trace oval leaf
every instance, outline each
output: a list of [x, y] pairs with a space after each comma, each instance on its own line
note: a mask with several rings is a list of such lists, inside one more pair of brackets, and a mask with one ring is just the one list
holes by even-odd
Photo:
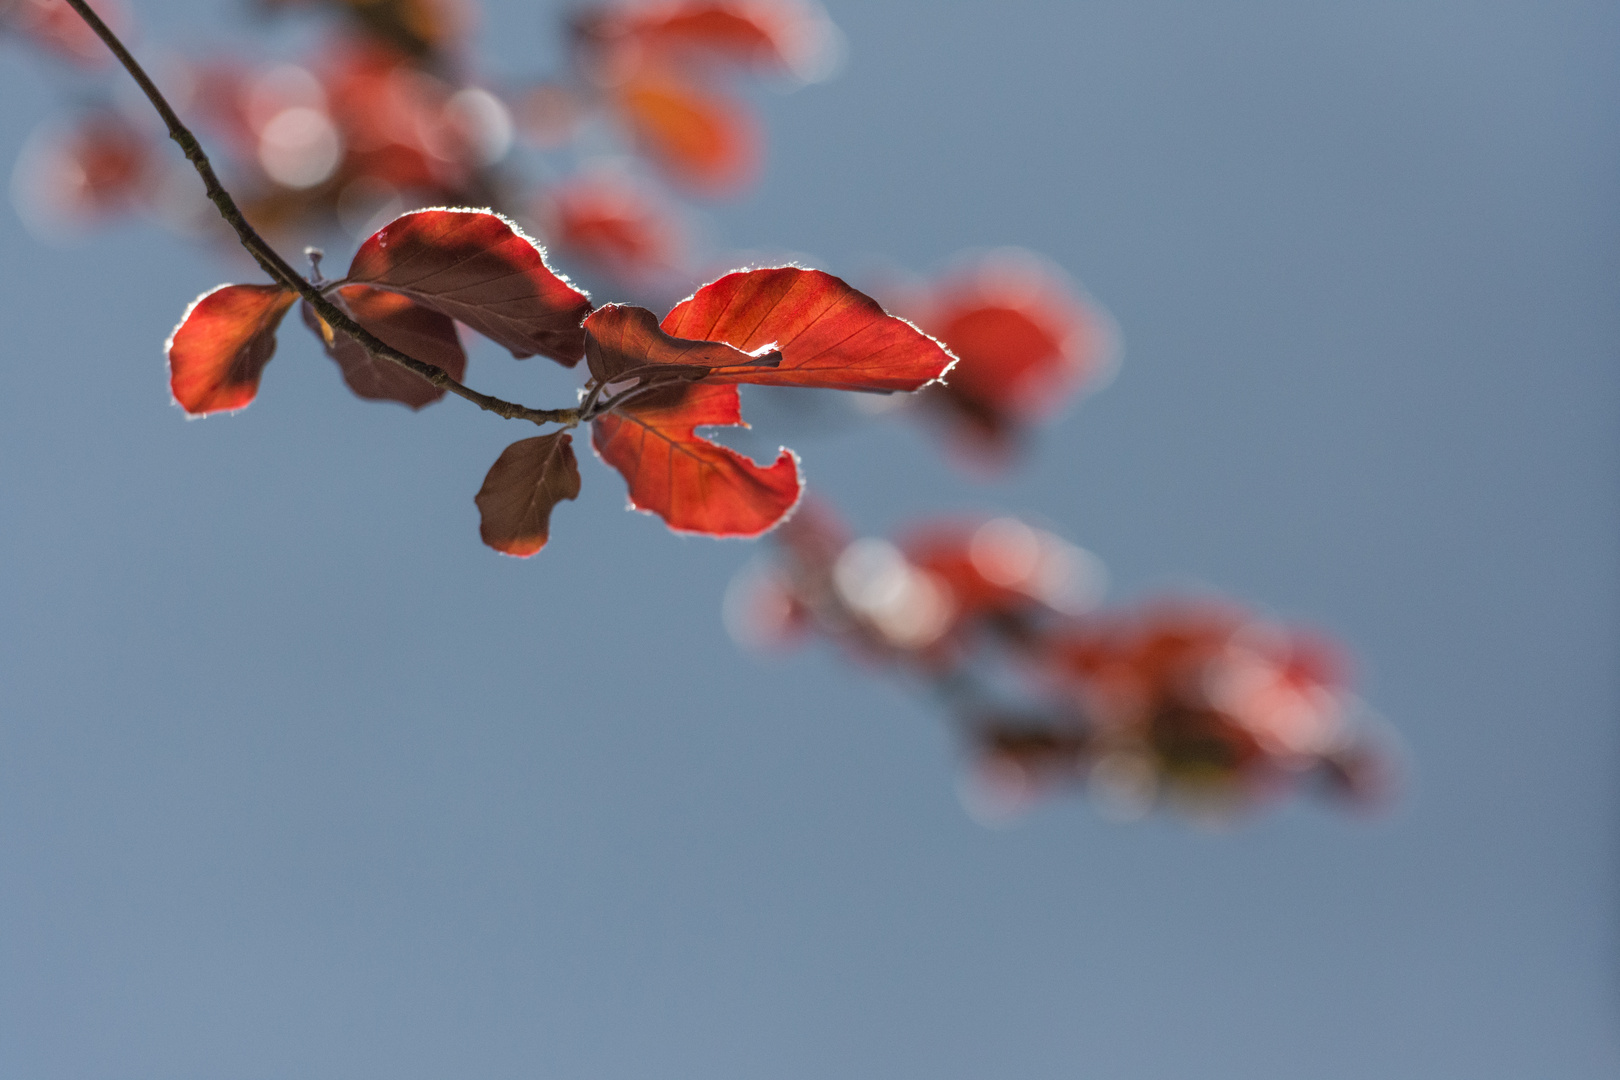
[[[336, 290], [332, 299], [361, 325], [389, 345], [418, 360], [438, 366], [459, 381], [464, 377], [467, 359], [452, 319], [417, 303], [403, 295], [364, 285], [349, 285]], [[446, 391], [393, 361], [377, 358], [350, 336], [327, 326], [306, 302], [301, 305], [303, 320], [322, 340], [328, 355], [337, 363], [349, 388], [359, 397], [376, 400], [393, 400], [417, 410], [443, 397]]]
[[707, 94], [685, 80], [650, 73], [637, 75], [619, 88], [615, 100], [640, 149], [675, 181], [708, 196], [728, 194], [747, 186], [759, 171], [760, 139], [752, 118], [729, 100]]
[[278, 285], [222, 285], [195, 300], [165, 345], [173, 397], [189, 415], [201, 415], [244, 408], [255, 398], [262, 370], [274, 354], [276, 329], [297, 295]]
[[883, 392], [913, 391], [941, 377], [955, 361], [941, 345], [904, 320], [887, 314], [876, 301], [828, 273], [791, 267], [737, 271], [703, 287], [672, 310], [662, 323], [662, 330], [677, 337], [723, 341], [750, 354], [768, 345], [781, 351], [780, 365], [711, 373], [709, 381]]
[[744, 366], [763, 361], [721, 342], [678, 338], [662, 332], [653, 312], [635, 306], [608, 304], [593, 312], [585, 321], [587, 362], [593, 378], [605, 383], [636, 375], [646, 379], [654, 376], [700, 378], [714, 368]]
[[1117, 361], [1117, 335], [1108, 314], [1059, 268], [1031, 251], [1004, 249], [962, 261], [954, 271], [920, 294], [908, 307], [908, 313], [960, 358], [946, 385], [928, 396], [931, 403], [954, 409], [974, 427], [1007, 429], [1049, 417], [1078, 390], [1105, 381]]
[[541, 354], [570, 367], [584, 355], [583, 318], [592, 309], [588, 297], [549, 269], [538, 245], [506, 219], [487, 211], [430, 209], [404, 214], [369, 238], [356, 254], [347, 280], [387, 288], [460, 322], [509, 349], [518, 358]]
[[518, 557], [529, 557], [540, 551], [548, 541], [550, 513], [559, 501], [576, 499], [582, 487], [570, 434], [561, 431], [548, 435], [521, 440], [508, 446], [490, 469], [475, 500], [481, 515], [480, 533], [484, 543], [498, 551]]
[[695, 435], [696, 427], [743, 425], [736, 387], [701, 385], [660, 389], [622, 410], [593, 420], [593, 446], [600, 457], [627, 479], [631, 507], [660, 516], [673, 530], [717, 536], [753, 537], [779, 523], [795, 507], [803, 490], [795, 454], [784, 448], [772, 466], [761, 467], [744, 456]]

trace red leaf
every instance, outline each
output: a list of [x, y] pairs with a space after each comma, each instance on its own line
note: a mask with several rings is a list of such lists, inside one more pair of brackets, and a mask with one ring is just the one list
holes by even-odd
[[80, 227], [141, 207], [155, 193], [157, 173], [153, 142], [148, 133], [115, 110], [100, 108], [81, 114], [67, 128], [38, 132], [20, 157], [13, 176], [13, 194], [19, 213], [46, 229]]
[[887, 314], [874, 300], [835, 277], [819, 271], [782, 267], [735, 272], [699, 289], [695, 295], [677, 305], [662, 323], [665, 332], [684, 338], [724, 341], [748, 353], [770, 345], [782, 352], [780, 365], [714, 373], [709, 381], [886, 392], [917, 390], [949, 371], [954, 359], [936, 342], [905, 321]]
[[538, 209], [545, 235], [554, 246], [618, 278], [636, 281], [675, 270], [681, 262], [682, 239], [669, 211], [632, 184], [612, 175], [599, 175], [577, 180], [545, 191]]
[[587, 362], [593, 378], [602, 383], [638, 376], [645, 382], [657, 377], [699, 379], [715, 368], [732, 368], [758, 362], [765, 358], [751, 356], [721, 342], [672, 337], [661, 330], [653, 313], [641, 307], [611, 304], [595, 310], [585, 321]]
[[223, 285], [195, 300], [165, 346], [171, 373], [171, 390], [176, 400], [191, 416], [240, 409], [254, 400], [262, 371], [275, 351], [275, 331], [297, 294], [277, 285]]
[[[324, 6], [342, 10], [355, 19], [359, 29], [379, 42], [401, 50], [414, 57], [428, 56], [453, 44], [467, 33], [473, 20], [468, 6], [455, 0], [320, 0]], [[315, 6], [316, 0], [260, 0], [269, 9]]]
[[559, 432], [522, 440], [508, 446], [490, 469], [475, 499], [481, 514], [480, 533], [485, 544], [506, 554], [525, 558], [541, 551], [548, 539], [550, 514], [559, 501], [576, 499], [582, 487], [569, 432]]
[[[467, 359], [452, 319], [396, 293], [359, 284], [338, 288], [330, 298], [361, 325], [389, 345], [414, 358], [438, 366], [459, 381], [464, 377]], [[377, 400], [394, 400], [417, 410], [443, 397], [446, 391], [392, 361], [375, 358], [349, 335], [328, 328], [307, 303], [301, 305], [304, 322], [321, 338], [329, 356], [337, 363], [349, 388], [359, 397]]]
[[705, 93], [681, 79], [655, 74], [641, 74], [623, 84], [617, 91], [617, 103], [640, 148], [674, 179], [705, 194], [722, 195], [749, 185], [759, 170], [759, 137], [752, 119], [729, 100]]
[[[64, 0], [15, 0], [9, 4], [0, 6], [0, 28], [8, 25], [62, 56], [88, 66], [106, 66], [114, 60], [113, 55], [95, 32]], [[128, 30], [123, 5], [110, 0], [97, 0], [91, 6], [117, 32]]]
[[944, 385], [925, 398], [963, 422], [968, 434], [977, 434], [988, 451], [1019, 426], [1049, 417], [1086, 383], [1096, 384], [1111, 371], [1115, 357], [1115, 335], [1110, 318], [1056, 267], [1029, 252], [1009, 248], [965, 263], [906, 309], [923, 327], [937, 336], [961, 359]]
[[571, 367], [584, 355], [583, 317], [592, 309], [587, 297], [549, 269], [538, 246], [506, 219], [487, 211], [430, 209], [404, 214], [369, 238], [356, 254], [347, 280], [376, 285], [402, 294], [431, 309], [459, 321], [509, 349], [518, 359], [539, 353]]
[[669, 2], [621, 7], [587, 14], [576, 21], [576, 32], [598, 48], [632, 53], [655, 54], [667, 61], [694, 63], [711, 56], [747, 64], [763, 71], [783, 71], [808, 81], [824, 76], [835, 53], [836, 32], [817, 5], [789, 0], [701, 0], [697, 2]]
[[696, 427], [742, 425], [737, 388], [699, 384], [656, 391], [617, 412], [606, 414], [593, 421], [593, 445], [600, 457], [627, 478], [631, 507], [658, 515], [674, 530], [718, 536], [756, 537], [781, 521], [796, 506], [802, 490], [795, 454], [784, 448], [772, 466], [761, 467], [742, 455], [696, 436]]

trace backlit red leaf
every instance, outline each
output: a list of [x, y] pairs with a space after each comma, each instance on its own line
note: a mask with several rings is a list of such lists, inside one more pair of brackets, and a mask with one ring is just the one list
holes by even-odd
[[768, 346], [781, 350], [780, 365], [714, 373], [709, 381], [886, 392], [913, 391], [944, 375], [954, 359], [936, 342], [905, 321], [886, 313], [877, 302], [834, 276], [815, 270], [782, 267], [735, 272], [699, 289], [695, 295], [676, 306], [661, 324], [665, 332], [679, 337], [723, 341], [747, 353]]
[[748, 185], [758, 172], [760, 138], [750, 116], [727, 99], [706, 93], [684, 80], [650, 72], [629, 80], [617, 89], [616, 101], [623, 117], [642, 151], [673, 179], [706, 194], [726, 194]]
[[522, 440], [508, 446], [490, 469], [475, 499], [481, 515], [480, 533], [485, 544], [508, 555], [527, 557], [541, 551], [548, 539], [550, 514], [559, 501], [576, 499], [582, 487], [569, 432], [559, 432]]
[[366, 240], [356, 255], [347, 280], [379, 286], [402, 294], [424, 306], [463, 323], [509, 349], [518, 359], [539, 353], [571, 367], [584, 355], [583, 317], [592, 309], [587, 297], [549, 269], [538, 246], [506, 219], [487, 211], [431, 209], [404, 214]]
[[[336, 290], [331, 299], [372, 334], [409, 356], [441, 368], [458, 381], [464, 377], [467, 359], [452, 319], [396, 293], [363, 285], [349, 285]], [[443, 397], [445, 391], [396, 363], [375, 357], [349, 335], [327, 327], [307, 303], [301, 305], [304, 322], [321, 338], [328, 354], [338, 365], [348, 386], [361, 398], [396, 401], [416, 410]]]
[[224, 285], [206, 293], [193, 303], [166, 344], [173, 398], [191, 415], [200, 415], [243, 408], [255, 398], [262, 370], [274, 354], [276, 329], [297, 295], [278, 285]]
[[760, 535], [781, 521], [797, 504], [802, 488], [794, 454], [784, 448], [772, 466], [761, 467], [742, 455], [697, 436], [696, 427], [742, 425], [736, 387], [698, 384], [657, 390], [620, 411], [601, 416], [593, 422], [593, 446], [602, 459], [627, 478], [631, 507], [658, 515], [674, 530], [712, 535], [747, 537]]
[[722, 342], [678, 338], [661, 331], [655, 314], [641, 307], [610, 304], [596, 310], [585, 321], [587, 362], [592, 375], [597, 381], [605, 383], [630, 377], [639, 377], [646, 381], [657, 377], [699, 379], [715, 368], [729, 369], [771, 360], [775, 356], [753, 357]]

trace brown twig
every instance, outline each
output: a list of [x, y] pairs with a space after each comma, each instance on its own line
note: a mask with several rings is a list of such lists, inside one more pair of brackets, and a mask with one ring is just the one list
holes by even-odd
[[440, 367], [423, 362], [386, 344], [341, 310], [291, 265], [253, 228], [219, 180], [194, 134], [188, 129], [149, 76], [107, 24], [82, 0], [65, 0], [93, 30], [135, 80], [168, 127], [168, 134], [180, 147], [205, 184], [208, 197], [235, 232], [242, 246], [272, 278], [299, 294], [329, 326], [352, 337], [370, 353], [404, 367], [434, 385], [505, 418], [528, 420], [537, 424], [558, 423], [572, 426], [579, 421], [578, 409], [536, 409], [483, 394], [464, 385]]

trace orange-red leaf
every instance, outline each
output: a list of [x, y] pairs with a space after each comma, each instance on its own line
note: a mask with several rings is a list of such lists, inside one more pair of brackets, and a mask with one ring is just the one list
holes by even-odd
[[752, 537], [761, 534], [780, 522], [797, 504], [802, 488], [795, 455], [784, 448], [772, 466], [761, 467], [742, 455], [696, 436], [696, 427], [742, 425], [737, 388], [698, 384], [657, 390], [620, 411], [601, 416], [593, 422], [593, 444], [599, 456], [627, 479], [631, 507], [658, 515], [674, 530], [718, 536]]
[[585, 320], [587, 364], [594, 378], [602, 384], [630, 377], [701, 378], [714, 368], [728, 369], [771, 361], [777, 354], [755, 357], [721, 342], [678, 338], [661, 331], [655, 314], [641, 307], [610, 304], [598, 309]]
[[924, 402], [945, 412], [966, 436], [977, 438], [980, 449], [997, 455], [1020, 426], [1049, 417], [1086, 385], [1096, 386], [1111, 371], [1116, 355], [1116, 336], [1110, 318], [1055, 266], [1028, 251], [1006, 249], [968, 260], [905, 307], [908, 314], [961, 358], [943, 387], [930, 391]]
[[171, 373], [171, 388], [174, 398], [189, 414], [198, 415], [243, 408], [255, 398], [262, 370], [274, 354], [276, 329], [297, 295], [279, 285], [223, 285], [195, 300], [165, 346]]
[[541, 248], [503, 217], [486, 211], [432, 209], [405, 213], [368, 239], [356, 255], [347, 280], [375, 285], [406, 295], [420, 304], [463, 323], [509, 349], [518, 359], [539, 353], [571, 367], [584, 355], [583, 317], [592, 309], [587, 297], [546, 266]]
[[[452, 319], [396, 293], [363, 285], [349, 285], [336, 290], [332, 299], [361, 325], [389, 345], [418, 360], [438, 366], [459, 381], [465, 374], [467, 359]], [[307, 303], [301, 305], [304, 322], [322, 338], [327, 353], [338, 365], [348, 386], [359, 397], [377, 400], [394, 400], [417, 410], [443, 397], [445, 391], [394, 362], [376, 358], [349, 335], [328, 328]]]
[[654, 73], [638, 75], [617, 89], [618, 107], [642, 151], [674, 179], [704, 194], [728, 194], [748, 185], [758, 172], [760, 139], [750, 116], [727, 99], [704, 92], [684, 80]]
[[884, 392], [913, 391], [941, 377], [952, 366], [953, 358], [936, 342], [905, 321], [886, 313], [877, 302], [834, 276], [819, 271], [784, 267], [735, 272], [707, 285], [675, 307], [662, 323], [664, 331], [679, 337], [723, 341], [747, 353], [768, 346], [781, 350], [780, 365], [714, 373], [710, 381]]
[[490, 469], [475, 499], [481, 514], [480, 530], [483, 541], [494, 549], [513, 556], [528, 557], [542, 550], [548, 539], [550, 514], [559, 501], [576, 499], [582, 487], [569, 432], [560, 432], [521, 440], [508, 446]]

